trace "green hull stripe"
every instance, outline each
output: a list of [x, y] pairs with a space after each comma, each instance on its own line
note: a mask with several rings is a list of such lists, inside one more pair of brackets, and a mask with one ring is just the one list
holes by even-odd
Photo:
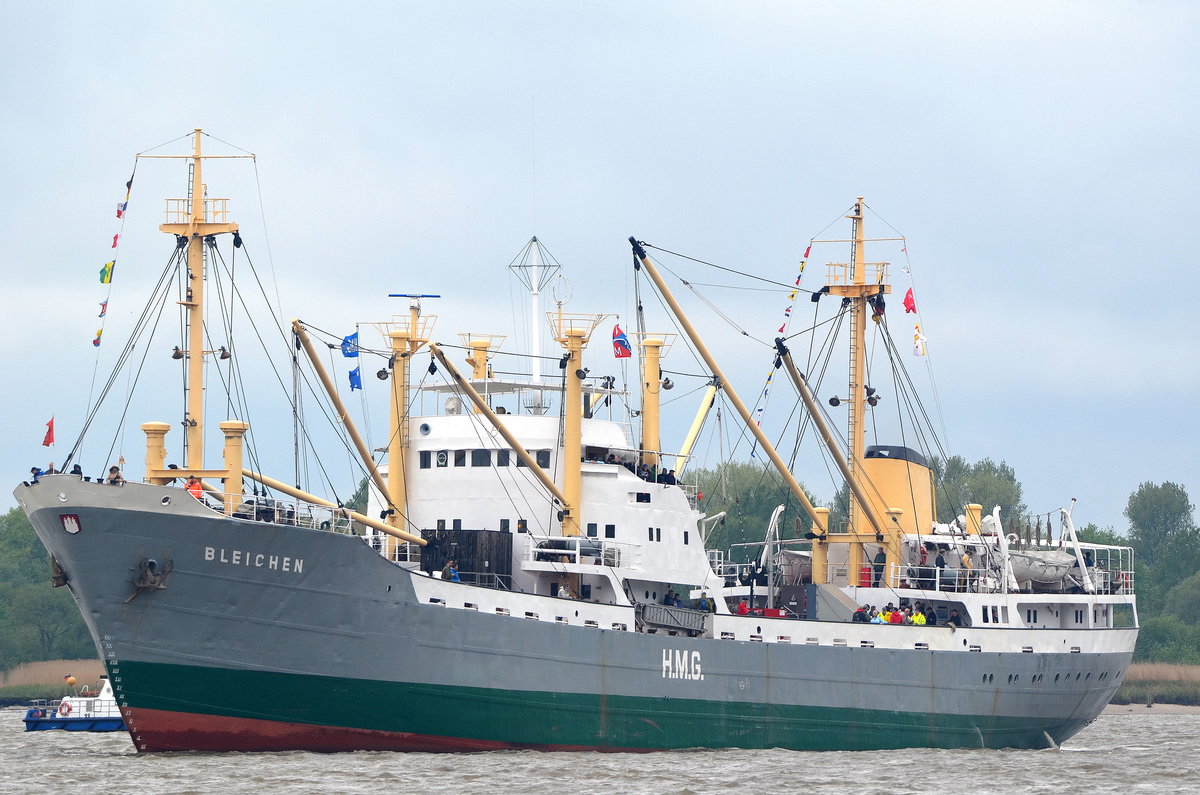
[[578, 746], [599, 748], [660, 749], [703, 747], [780, 748], [803, 750], [847, 750], [927, 747], [1000, 747], [1043, 748], [1072, 736], [1087, 723], [1078, 719], [947, 715], [786, 705], [459, 687], [123, 661], [110, 669], [119, 702], [136, 712], [138, 708], [380, 731], [463, 738], [530, 746]]

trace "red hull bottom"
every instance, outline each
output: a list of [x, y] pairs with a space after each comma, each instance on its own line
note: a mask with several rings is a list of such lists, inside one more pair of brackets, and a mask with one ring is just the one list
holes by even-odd
[[500, 750], [587, 751], [623, 751], [644, 752], [651, 749], [624, 749], [566, 745], [535, 745], [428, 735], [295, 723], [146, 709], [123, 710], [131, 737], [138, 752], [189, 751], [214, 752], [230, 751], [249, 752], [289, 751], [336, 752], [365, 751], [442, 752], [476, 752]]

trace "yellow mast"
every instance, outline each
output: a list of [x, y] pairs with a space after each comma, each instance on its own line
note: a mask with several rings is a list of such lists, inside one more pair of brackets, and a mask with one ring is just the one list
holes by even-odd
[[661, 463], [659, 452], [661, 447], [660, 436], [660, 406], [662, 383], [660, 359], [665, 340], [657, 336], [648, 336], [640, 341], [643, 347], [642, 406], [642, 416], [641, 463], [652, 469], [656, 473], [660, 471]]
[[[387, 485], [390, 503], [386, 519], [390, 526], [402, 528], [407, 514], [407, 462], [410, 443], [409, 389], [412, 357], [428, 341], [435, 315], [422, 316], [419, 296], [409, 295], [409, 312], [406, 323], [403, 316], [395, 317], [386, 333], [392, 352], [390, 363], [392, 385], [390, 399]], [[387, 544], [387, 556], [390, 561], [395, 559], [395, 542], [390, 538], [385, 540]]]
[[[204, 396], [204, 307], [206, 277], [203, 246], [205, 238], [212, 235], [237, 232], [239, 225], [232, 223], [208, 222], [209, 205], [213, 205], [213, 217], [226, 217], [225, 199], [206, 200], [202, 175], [201, 128], [195, 128], [194, 133], [190, 195], [186, 203], [186, 222], [160, 224], [160, 230], [187, 240], [187, 268], [188, 276], [185, 300], [180, 303], [187, 308], [188, 339], [186, 352], [187, 362], [186, 388], [187, 392], [185, 469], [199, 469], [203, 468]], [[185, 200], [168, 200], [168, 216], [172, 213], [170, 202], [181, 203]], [[175, 209], [176, 217], [184, 213]]]
[[[867, 535], [862, 525], [864, 516], [868, 519], [877, 539], [882, 535], [887, 557], [889, 580], [893, 580], [900, 561], [899, 538], [894, 523], [885, 525], [885, 533], [881, 534], [878, 519], [864, 502], [861, 484], [864, 480], [865, 430], [864, 418], [867, 405], [866, 360], [865, 338], [869, 298], [892, 292], [886, 280], [886, 263], [866, 263], [865, 256], [863, 197], [859, 195], [848, 218], [852, 221], [852, 252], [851, 263], [830, 263], [829, 293], [850, 300], [851, 336], [847, 431], [849, 446], [847, 460], [848, 482], [851, 486], [847, 533], [842, 538], [848, 541], [850, 571], [855, 573], [864, 562], [863, 540]], [[873, 265], [874, 271], [868, 279], [867, 265]]]

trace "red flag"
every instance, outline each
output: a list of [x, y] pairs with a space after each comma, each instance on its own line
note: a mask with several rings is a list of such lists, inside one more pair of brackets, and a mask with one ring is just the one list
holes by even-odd
[[118, 245], [119, 233], [118, 234], [114, 234], [113, 239], [112, 248], [117, 248]]
[[51, 419], [47, 424], [47, 430], [43, 440], [43, 446], [50, 446], [54, 444], [54, 419], [52, 415]]
[[915, 300], [912, 288], [909, 288], [903, 300], [903, 304], [905, 308], [906, 313], [916, 313], [916, 307]]
[[803, 259], [807, 259], [809, 257], [811, 249], [811, 244], [806, 248]]
[[621, 329], [619, 324], [615, 324], [612, 334], [612, 340], [615, 358], [627, 358], [631, 357], [632, 353], [631, 345], [627, 336]]

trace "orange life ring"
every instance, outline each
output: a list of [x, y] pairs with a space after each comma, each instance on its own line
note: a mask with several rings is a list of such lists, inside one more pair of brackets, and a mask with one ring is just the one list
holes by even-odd
[[58, 709], [58, 713], [61, 715], [69, 715], [72, 709], [70, 703], [61, 703]]

